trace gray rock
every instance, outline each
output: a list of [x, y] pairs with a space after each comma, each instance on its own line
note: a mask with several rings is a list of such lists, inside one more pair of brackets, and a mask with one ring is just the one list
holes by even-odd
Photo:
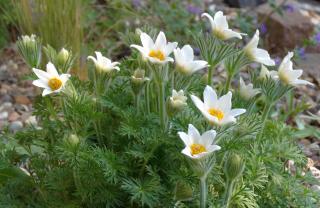
[[317, 142], [313, 142], [315, 143], [310, 144], [308, 148], [309, 148], [311, 152], [318, 153], [320, 150], [320, 148]]
[[1, 101], [4, 102], [12, 102], [13, 100], [11, 96], [7, 94], [6, 94], [2, 96]]
[[320, 186], [318, 185], [314, 185], [310, 188], [315, 191], [320, 192]]
[[0, 115], [0, 120], [4, 120], [8, 118], [8, 112], [4, 111], [6, 112], [1, 112]]
[[23, 128], [23, 123], [20, 121], [15, 121], [11, 123], [9, 127], [10, 131], [15, 132], [16, 132], [20, 130]]

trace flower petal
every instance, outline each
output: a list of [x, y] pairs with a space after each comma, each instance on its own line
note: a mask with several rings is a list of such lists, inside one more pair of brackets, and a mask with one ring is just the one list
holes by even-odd
[[203, 144], [207, 149], [207, 147], [212, 145], [216, 136], [216, 131], [214, 130], [210, 130], [205, 132], [201, 135], [201, 141], [202, 139], [201, 144]]
[[231, 103], [232, 97], [232, 93], [230, 90], [228, 93], [220, 97], [218, 101], [218, 105], [219, 109], [221, 109], [225, 114], [229, 112], [230, 112], [232, 105], [232, 101]]
[[230, 115], [234, 117], [238, 116], [246, 112], [246, 110], [244, 109], [232, 109], [229, 114]]
[[54, 92], [50, 89], [44, 89], [42, 93], [42, 95], [43, 97], [49, 94], [53, 93]]
[[39, 79], [46, 80], [50, 79], [51, 77], [52, 76], [48, 73], [42, 70], [41, 70], [34, 68], [32, 69], [33, 71]]
[[49, 88], [48, 83], [40, 79], [36, 80], [35, 80], [31, 83], [34, 85], [38, 87], [43, 88], [50, 89], [50, 86]]
[[152, 39], [149, 35], [145, 33], [141, 33], [140, 37], [142, 45], [144, 45], [142, 46], [148, 50], [150, 50], [154, 48], [154, 43]]
[[189, 139], [190, 139], [192, 144], [194, 143], [199, 144], [201, 140], [201, 137], [199, 131], [191, 124], [189, 124], [188, 127], [188, 131]]
[[220, 29], [221, 30], [227, 29], [229, 28], [228, 23], [226, 17], [227, 16], [224, 16], [222, 11], [218, 11], [215, 15], [214, 18], [214, 20], [216, 27]]
[[196, 107], [200, 110], [204, 110], [204, 103], [197, 97], [198, 96], [192, 95], [190, 96], [192, 100]]
[[165, 35], [162, 31], [160, 31], [155, 42], [155, 49], [163, 50], [166, 45], [167, 45], [167, 41]]
[[192, 144], [192, 140], [191, 142], [190, 139], [189, 135], [188, 135], [184, 132], [178, 132], [178, 134], [181, 140], [184, 142], [185, 146], [189, 146]]
[[216, 92], [213, 89], [213, 88], [208, 85], [207, 85], [204, 91], [203, 96], [205, 106], [211, 108], [217, 107], [217, 102], [218, 100]]
[[48, 73], [52, 76], [57, 77], [59, 77], [59, 75], [57, 71], [55, 66], [50, 62], [46, 65], [46, 69]]

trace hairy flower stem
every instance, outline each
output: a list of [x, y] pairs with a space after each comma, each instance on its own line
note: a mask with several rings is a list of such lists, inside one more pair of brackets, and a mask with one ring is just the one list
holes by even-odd
[[166, 117], [165, 112], [165, 97], [164, 88], [164, 84], [161, 80], [158, 84], [158, 89], [159, 93], [158, 91], [159, 97], [159, 110], [160, 124], [162, 129], [165, 130], [166, 127], [165, 122], [165, 118], [166, 120], [165, 115]]
[[232, 74], [228, 74], [227, 77], [225, 88], [223, 94], [224, 92], [224, 94], [228, 92], [231, 84], [231, 79], [232, 81], [233, 75]]
[[232, 195], [234, 187], [234, 181], [232, 181], [228, 180], [227, 183], [227, 187], [226, 189], [223, 207], [225, 208], [229, 208]]
[[[99, 103], [98, 99], [100, 95], [99, 84], [102, 84], [99, 81], [99, 77], [97, 75], [97, 71], [94, 71], [93, 75], [94, 75], [93, 82], [94, 80], [94, 90], [96, 101], [96, 107], [98, 111], [101, 111], [103, 109], [99, 109], [102, 107], [99, 104]], [[103, 144], [101, 134], [101, 123], [100, 119], [94, 122], [94, 127], [96, 132], [99, 145], [102, 146]]]
[[206, 182], [207, 176], [205, 175], [201, 177], [200, 180], [200, 208], [206, 208], [207, 196], [207, 192], [208, 192], [207, 188], [207, 184]]
[[212, 77], [215, 66], [213, 66], [209, 68], [208, 72], [208, 76], [207, 85], [211, 86], [212, 84]]
[[135, 106], [138, 113], [139, 113], [140, 109], [140, 93], [138, 93], [134, 95]]
[[273, 108], [273, 103], [267, 103], [264, 108], [262, 116], [262, 126], [261, 131], [258, 137], [260, 139], [262, 137], [265, 127], [266, 121], [270, 113], [272, 106]]

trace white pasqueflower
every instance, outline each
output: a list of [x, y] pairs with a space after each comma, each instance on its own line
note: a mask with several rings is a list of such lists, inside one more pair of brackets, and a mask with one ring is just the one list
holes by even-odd
[[177, 46], [178, 43], [176, 42], [171, 43], [166, 40], [165, 34], [161, 31], [158, 35], [155, 42], [152, 39], [149, 35], [143, 32], [141, 33], [140, 37], [142, 45], [143, 46], [135, 45], [131, 45], [130, 47], [137, 49], [141, 54], [145, 60], [148, 60], [153, 63], [164, 64], [168, 62], [174, 62], [173, 58], [169, 57], [169, 56]]
[[117, 65], [121, 64], [118, 62], [113, 62], [109, 59], [105, 57], [99, 52], [96, 51], [95, 54], [96, 54], [96, 58], [92, 56], [88, 56], [87, 60], [91, 59], [94, 63], [96, 68], [99, 72], [104, 72], [109, 73], [113, 71], [114, 70], [120, 71], [120, 69]]
[[231, 101], [232, 97], [232, 93], [230, 92], [229, 92], [225, 95], [218, 98], [216, 93], [210, 86], [206, 86], [205, 91], [204, 89], [203, 97], [204, 101], [193, 95], [191, 95], [191, 98], [194, 103], [203, 115], [210, 123], [220, 125], [224, 125], [224, 124], [236, 122], [236, 118], [235, 117], [240, 115], [246, 112], [246, 110], [244, 109], [231, 109], [232, 105]]
[[206, 61], [200, 60], [194, 60], [194, 53], [192, 47], [189, 45], [185, 45], [185, 46], [180, 49], [181, 48], [178, 48], [174, 49], [174, 55], [175, 59], [176, 67], [178, 71], [184, 74], [190, 75], [195, 72], [208, 66], [208, 64]]
[[234, 31], [230, 29], [229, 28], [226, 16], [224, 16], [222, 11], [218, 11], [217, 14], [216, 12], [213, 19], [212, 16], [207, 13], [203, 13], [201, 16], [201, 17], [205, 17], [209, 19], [211, 26], [213, 34], [219, 39], [223, 40], [227, 40], [235, 37], [236, 38], [242, 39], [242, 37], [243, 33], [239, 33]]
[[216, 136], [216, 131], [212, 130], [207, 131], [201, 135], [200, 134], [198, 130], [191, 124], [189, 124], [188, 129], [188, 135], [184, 132], [178, 132], [179, 136], [184, 143], [186, 147], [182, 150], [182, 153], [189, 157], [193, 159], [199, 159], [212, 153], [213, 152], [221, 149], [221, 147], [213, 144]]
[[32, 69], [33, 71], [39, 79], [35, 80], [34, 80], [32, 84], [36, 86], [44, 89], [42, 96], [45, 96], [51, 93], [57, 93], [61, 91], [64, 88], [65, 84], [68, 80], [71, 75], [69, 74], [63, 74], [59, 75], [54, 65], [50, 62], [46, 65], [46, 73], [45, 71], [34, 68]]
[[266, 50], [258, 48], [259, 38], [259, 30], [256, 30], [256, 32], [252, 39], [249, 42], [243, 49], [246, 54], [247, 54], [248, 58], [259, 63], [261, 63], [268, 66], [273, 66], [275, 65], [275, 61], [271, 59], [270, 55], [269, 54]]
[[289, 52], [285, 58], [283, 60], [278, 69], [278, 77], [282, 82], [286, 84], [296, 86], [294, 85], [305, 84], [313, 85], [313, 84], [305, 80], [297, 79], [302, 75], [303, 71], [302, 69], [293, 69], [293, 63], [291, 60], [291, 59], [294, 55], [294, 53], [293, 52]]
[[259, 76], [260, 79], [264, 79], [268, 77], [274, 79], [277, 77], [277, 72], [275, 71], [269, 71], [266, 66], [265, 67], [262, 63], [261, 65], [261, 68]]
[[184, 92], [185, 91], [181, 90], [177, 92], [177, 91], [173, 89], [172, 92], [172, 94], [170, 98], [169, 97], [170, 102], [170, 105], [175, 109], [179, 109], [187, 105], [186, 100], [187, 102], [187, 98], [184, 94]]
[[260, 91], [259, 89], [255, 89], [253, 88], [253, 84], [251, 83], [250, 82], [247, 86], [245, 83], [242, 78], [243, 77], [240, 77], [239, 92], [240, 96], [247, 100], [248, 100], [252, 98], [257, 95]]

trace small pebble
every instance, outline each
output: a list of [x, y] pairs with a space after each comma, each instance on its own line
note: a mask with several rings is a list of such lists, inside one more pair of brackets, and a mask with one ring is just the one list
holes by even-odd
[[23, 128], [23, 123], [20, 121], [15, 121], [11, 123], [9, 127], [10, 131], [15, 132], [16, 132], [20, 130]]
[[6, 112], [1, 112], [0, 115], [0, 120], [4, 120], [8, 118], [8, 112], [4, 111]]

